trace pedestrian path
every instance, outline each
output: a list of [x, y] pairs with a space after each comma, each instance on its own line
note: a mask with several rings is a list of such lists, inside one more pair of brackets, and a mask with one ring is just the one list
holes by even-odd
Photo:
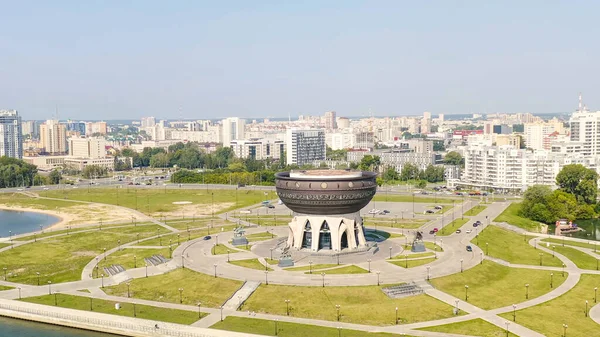
[[231, 310], [237, 310], [250, 296], [261, 284], [260, 282], [252, 281], [246, 281], [238, 291], [234, 293], [231, 297], [223, 306], [224, 309]]

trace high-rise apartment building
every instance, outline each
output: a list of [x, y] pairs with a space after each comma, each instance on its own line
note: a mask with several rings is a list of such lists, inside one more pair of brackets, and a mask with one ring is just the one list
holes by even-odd
[[237, 117], [227, 118], [222, 120], [222, 124], [223, 144], [225, 147], [229, 147], [232, 140], [243, 140], [245, 137], [245, 120]]
[[544, 149], [544, 140], [551, 134], [556, 131], [553, 124], [545, 123], [524, 123], [524, 136], [525, 146], [532, 149], [536, 150], [540, 150]]
[[570, 119], [571, 131], [570, 140], [573, 142], [583, 142], [582, 154], [586, 156], [596, 156], [600, 155], [600, 111], [592, 112], [582, 109], [582, 110], [575, 112]]
[[36, 138], [38, 134], [35, 121], [24, 121], [21, 123], [22, 131], [22, 135], [25, 136], [29, 136], [32, 138]]
[[325, 129], [330, 130], [332, 130], [337, 129], [336, 112], [334, 111], [328, 111], [326, 112], [325, 113], [325, 121], [324, 126], [325, 124]]
[[155, 117], [142, 117], [141, 119], [141, 123], [140, 127], [143, 128], [150, 127], [154, 127], [154, 126], [156, 123]]
[[66, 129], [66, 125], [60, 123], [56, 120], [47, 120], [46, 122], [40, 125], [40, 139], [41, 143], [42, 151], [49, 154], [63, 154], [67, 152]]
[[249, 140], [234, 140], [230, 142], [230, 146], [237, 158], [251, 158], [257, 160], [262, 160], [270, 158], [278, 161], [285, 152], [285, 146], [284, 142], [280, 140], [258, 139], [251, 139]]
[[21, 159], [23, 155], [22, 134], [21, 118], [16, 110], [0, 110], [0, 157], [4, 156]]
[[81, 136], [85, 136], [86, 134], [86, 123], [84, 122], [78, 122], [70, 120], [68, 120], [66, 124], [67, 130], [80, 135]]
[[73, 157], [86, 158], [106, 158], [106, 140], [100, 137], [86, 138], [81, 138], [75, 137], [69, 139], [69, 155]]
[[287, 130], [286, 137], [286, 151], [287, 163], [288, 165], [295, 164], [300, 166], [311, 163], [315, 161], [325, 160], [326, 156], [326, 152], [325, 131], [322, 129], [302, 129], [292, 128]]
[[96, 134], [105, 135], [107, 134], [107, 123], [103, 121], [99, 121], [101, 122], [90, 122], [86, 123], [86, 127], [85, 134], [89, 136]]

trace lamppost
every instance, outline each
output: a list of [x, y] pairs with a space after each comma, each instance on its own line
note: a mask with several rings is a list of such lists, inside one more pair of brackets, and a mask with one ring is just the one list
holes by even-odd
[[127, 284], [126, 282], [127, 288], [127, 297], [130, 298], [130, 285], [131, 285], [129, 281]]
[[483, 252], [480, 252], [480, 264], [484, 263], [483, 262]]
[[513, 309], [513, 321], [516, 322], [516, 304], [514, 304], [512, 305]]
[[227, 262], [230, 262], [230, 251], [228, 248], [227, 253]]
[[198, 309], [198, 317], [200, 320], [201, 316], [201, 302], [199, 302], [197, 303]]
[[376, 272], [377, 276], [377, 284], [379, 287], [380, 283], [380, 271], [378, 271]]
[[598, 302], [597, 301], [597, 292], [598, 288], [596, 286], [594, 289], [594, 303]]
[[389, 247], [389, 258], [392, 259], [392, 247]]
[[542, 265], [542, 261], [543, 253], [539, 253], [540, 259], [540, 263], [539, 261], [541, 267]]
[[323, 272], [321, 273], [322, 279], [322, 287], [325, 287], [325, 273]]
[[366, 260], [368, 261], [368, 272], [371, 273], [371, 259]]
[[555, 256], [555, 250], [556, 246], [553, 245], [552, 248], [553, 249], [552, 254], [553, 259]]
[[20, 301], [21, 298], [21, 287], [18, 287], [18, 295]]
[[567, 324], [563, 324], [563, 337], [566, 337], [567, 330], [568, 326]]
[[57, 305], [57, 297], [58, 291], [55, 291], [54, 294], [54, 303], [56, 307]]
[[427, 279], [429, 282], [430, 278], [430, 266], [425, 267], [427, 268]]
[[145, 266], [145, 276], [147, 279], [148, 275], [148, 263], [146, 263]]
[[37, 278], [37, 284], [39, 287], [40, 283], [40, 273], [38, 272], [36, 272]]
[[459, 305], [458, 307], [459, 303], [459, 300], [455, 300], [455, 304], [456, 314], [460, 313], [459, 312]]
[[217, 276], [217, 264], [212, 265], [214, 266], [214, 278], [218, 277]]
[[289, 306], [290, 300], [288, 299], [285, 300], [286, 306], [286, 313], [288, 317], [290, 313], [289, 310]]
[[102, 272], [101, 276], [101, 280], [102, 284], [101, 282], [101, 287], [104, 288], [104, 283], [103, 278], [104, 280], [104, 275]]
[[469, 286], [467, 285], [465, 285], [465, 302], [468, 302], [468, 292]]
[[312, 274], [312, 266], [313, 262], [311, 261], [309, 261], [309, 274]]
[[508, 321], [505, 322], [506, 328], [506, 337], [510, 336], [509, 335], [509, 328], [510, 322]]
[[52, 282], [50, 281], [48, 281], [48, 289], [50, 295], [51, 293], [51, 286]]
[[463, 259], [460, 260], [461, 266], [461, 274], [463, 271]]
[[178, 291], [179, 291], [180, 299], [179, 297], [180, 301], [180, 304], [182, 304], [182, 296], [183, 288], [179, 288]]
[[220, 306], [220, 320], [223, 321], [223, 306]]
[[337, 321], [340, 321], [340, 310], [341, 306], [339, 304], [335, 306], [337, 311]]
[[525, 284], [526, 290], [526, 299], [528, 299], [528, 294], [529, 284]]
[[266, 285], [270, 284], [268, 282], [268, 271], [266, 270], [264, 271], [265, 275], [265, 281]]
[[407, 264], [408, 259], [407, 261], [408, 255], [407, 254], [403, 255], [405, 256], [405, 268], [408, 268], [408, 262]]
[[398, 307], [396, 307], [395, 310], [395, 323], [397, 326], [398, 322]]
[[102, 259], [106, 260], [106, 248], [103, 248], [104, 256], [104, 258]]
[[489, 256], [489, 243], [486, 242], [486, 256]]
[[562, 276], [564, 277], [565, 268], [565, 264], [563, 262], [562, 267]]
[[268, 249], [270, 249], [270, 259], [273, 260], [273, 249], [275, 248], [272, 247]]
[[585, 317], [588, 317], [588, 300], [586, 300], [585, 303]]
[[553, 273], [550, 273], [550, 287], [553, 288]]

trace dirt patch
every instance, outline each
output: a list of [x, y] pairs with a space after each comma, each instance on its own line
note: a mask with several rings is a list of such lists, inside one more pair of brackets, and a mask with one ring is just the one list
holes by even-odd
[[98, 255], [98, 254], [92, 251], [77, 251], [70, 253], [74, 256], [91, 256], [93, 257]]
[[213, 214], [216, 214], [228, 208], [232, 207], [236, 203], [229, 202], [225, 203], [219, 203], [215, 204], [213, 209], [210, 204], [196, 204], [174, 205], [175, 209], [171, 211], [167, 212], [161, 212], [153, 213], [152, 216], [157, 217], [163, 216], [168, 217], [180, 217], [191, 218], [192, 216], [196, 217], [209, 216]]

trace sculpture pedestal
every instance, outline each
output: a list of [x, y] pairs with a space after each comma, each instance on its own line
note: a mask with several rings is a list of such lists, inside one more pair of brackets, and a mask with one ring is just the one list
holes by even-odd
[[287, 257], [282, 257], [279, 259], [278, 266], [283, 268], [286, 267], [292, 267], [294, 266], [294, 262], [290, 256], [285, 256]]
[[241, 246], [249, 244], [247, 243], [249, 242], [245, 236], [240, 236], [242, 237], [234, 237], [232, 240], [232, 245], [235, 246]]
[[411, 252], [425, 252], [426, 250], [424, 243], [421, 241], [414, 241], [411, 248]]

